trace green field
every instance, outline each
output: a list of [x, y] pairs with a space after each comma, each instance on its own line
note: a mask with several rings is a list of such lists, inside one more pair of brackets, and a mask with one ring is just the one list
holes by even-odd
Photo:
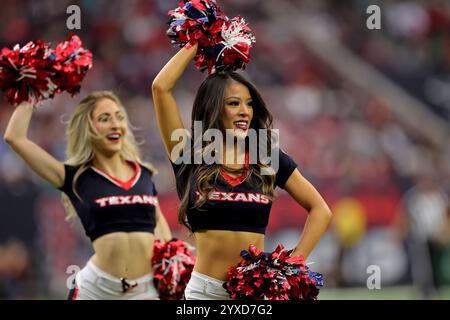
[[[397, 286], [393, 287], [385, 287], [378, 290], [370, 290], [366, 288], [324, 288], [320, 291], [319, 298], [321, 300], [416, 300], [421, 299], [421, 297], [417, 290], [412, 286]], [[430, 299], [443, 300], [450, 300], [450, 287], [445, 287], [440, 290], [438, 294]]]

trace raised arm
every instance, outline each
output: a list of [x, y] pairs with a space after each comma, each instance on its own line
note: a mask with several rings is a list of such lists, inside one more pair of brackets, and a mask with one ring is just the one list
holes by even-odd
[[309, 212], [309, 214], [303, 230], [301, 238], [292, 255], [294, 256], [303, 255], [305, 259], [308, 257], [326, 230], [331, 220], [332, 215], [331, 211], [323, 198], [310, 182], [303, 177], [296, 168], [287, 181], [284, 188], [299, 204]]
[[28, 139], [27, 135], [30, 122], [32, 117], [33, 109], [32, 105], [28, 103], [21, 103], [15, 110], [11, 117], [5, 132], [4, 139], [12, 148], [36, 173], [56, 187], [62, 187], [64, 180], [64, 165], [40, 147]]
[[188, 49], [183, 48], [166, 64], [153, 81], [152, 88], [153, 99], [157, 121], [164, 144], [169, 157], [174, 146], [178, 144], [178, 141], [172, 141], [171, 138], [172, 132], [177, 129], [184, 129], [180, 114], [179, 109], [172, 93], [174, 87], [188, 65], [196, 55], [197, 49], [197, 44]]

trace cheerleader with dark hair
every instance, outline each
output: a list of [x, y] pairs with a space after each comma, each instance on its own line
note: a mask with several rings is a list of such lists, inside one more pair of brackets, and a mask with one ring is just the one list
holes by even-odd
[[[188, 48], [182, 48], [164, 67], [153, 81], [152, 91], [157, 120], [165, 147], [171, 161], [176, 178], [178, 194], [181, 200], [179, 211], [179, 221], [193, 233], [197, 249], [197, 258], [191, 278], [185, 291], [185, 299], [230, 299], [223, 285], [228, 276], [227, 269], [242, 260], [240, 253], [252, 245], [264, 250], [264, 237], [269, 218], [275, 187], [284, 188], [299, 205], [306, 209], [309, 213], [301, 238], [292, 255], [308, 257], [326, 230], [332, 214], [324, 200], [315, 188], [301, 175], [294, 160], [273, 143], [272, 126], [272, 116], [256, 88], [239, 73], [228, 71], [217, 71], [208, 76], [201, 85], [196, 95], [192, 111], [192, 131], [199, 121], [202, 125], [201, 138], [192, 140], [184, 128], [176, 101], [173, 95], [173, 89], [187, 66], [200, 50], [196, 44]], [[193, 158], [210, 153], [213, 143], [202, 137], [213, 129], [221, 131], [223, 139], [213, 151], [216, 162], [198, 162]], [[256, 160], [252, 155], [259, 154], [262, 146], [270, 151], [277, 164], [270, 175], [267, 164], [258, 156]], [[265, 144], [251, 142], [250, 133], [261, 129], [268, 130], [269, 136]], [[171, 136], [182, 137], [181, 142]], [[227, 157], [227, 153], [235, 156]]]

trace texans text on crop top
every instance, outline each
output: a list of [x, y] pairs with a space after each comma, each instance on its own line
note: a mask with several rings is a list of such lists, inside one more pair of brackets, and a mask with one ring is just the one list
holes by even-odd
[[[264, 234], [268, 223], [272, 202], [269, 196], [263, 193], [262, 188], [253, 188], [248, 178], [238, 179], [240, 178], [233, 179], [222, 172], [214, 191], [209, 194], [208, 201], [199, 208], [194, 208], [195, 201], [198, 199], [199, 195], [195, 185], [195, 180], [193, 176], [191, 178], [191, 187], [189, 191], [189, 202], [187, 212], [187, 219], [189, 224], [194, 232], [202, 230], [219, 230], [242, 231], [258, 233]], [[293, 159], [279, 148], [279, 168], [276, 174], [275, 185], [283, 189], [285, 184], [297, 166]], [[176, 178], [181, 180], [181, 176], [190, 170], [180, 170], [185, 166], [193, 166], [184, 164], [175, 164], [171, 161]], [[178, 195], [181, 200], [182, 192], [181, 187], [177, 182], [177, 187]]]
[[135, 167], [135, 173], [129, 181], [123, 182], [92, 166], [83, 172], [76, 181], [76, 191], [79, 197], [74, 192], [72, 188], [73, 180], [78, 167], [65, 165], [65, 179], [64, 184], [60, 189], [68, 196], [80, 219], [87, 235], [93, 241], [103, 235], [114, 232], [127, 232], [140, 231], [153, 233], [156, 223], [155, 211], [158, 201], [155, 186], [152, 180], [152, 172], [146, 168], [141, 166], [137, 163], [133, 163]]

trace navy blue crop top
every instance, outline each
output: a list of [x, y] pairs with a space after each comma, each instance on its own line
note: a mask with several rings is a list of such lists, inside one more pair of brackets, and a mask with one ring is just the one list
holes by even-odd
[[156, 217], [157, 193], [152, 178], [152, 171], [135, 163], [135, 174], [128, 182], [124, 183], [93, 167], [86, 170], [79, 176], [76, 182], [76, 191], [80, 198], [73, 192], [72, 183], [78, 167], [65, 165], [65, 180], [63, 185], [59, 190], [63, 191], [69, 198], [81, 221], [87, 236], [93, 241], [103, 235], [114, 232], [127, 232], [140, 231], [153, 233], [156, 225]]
[[[255, 188], [250, 185], [248, 178], [237, 185], [233, 186], [222, 176], [217, 180], [217, 184], [214, 191], [209, 194], [208, 201], [199, 208], [194, 208], [194, 205], [199, 196], [195, 186], [195, 179], [192, 175], [191, 180], [191, 187], [189, 191], [189, 200], [187, 212], [187, 220], [193, 232], [204, 230], [223, 230], [251, 232], [264, 234], [268, 223], [272, 202], [269, 196], [263, 193], [262, 188]], [[276, 174], [275, 185], [283, 189], [285, 184], [297, 166], [293, 159], [279, 149], [279, 169]], [[171, 161], [176, 178], [180, 180], [180, 175], [187, 170], [181, 170], [185, 164], [175, 164]], [[182, 190], [177, 190], [180, 200], [182, 197]]]

